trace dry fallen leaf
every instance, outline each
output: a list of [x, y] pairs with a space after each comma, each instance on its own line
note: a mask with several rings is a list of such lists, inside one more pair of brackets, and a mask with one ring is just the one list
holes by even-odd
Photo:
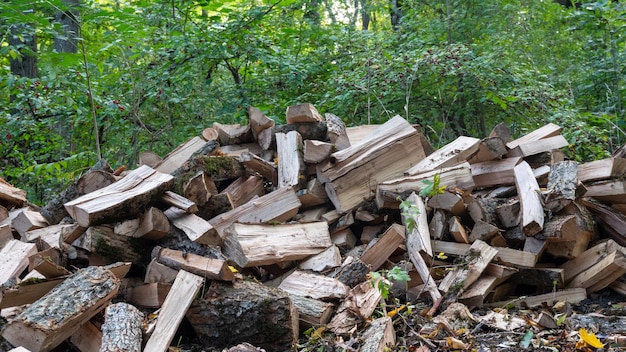
[[581, 328], [579, 331], [579, 335], [582, 340], [588, 345], [595, 348], [603, 348], [604, 344], [598, 339], [594, 333], [590, 331], [588, 332], [585, 328]]

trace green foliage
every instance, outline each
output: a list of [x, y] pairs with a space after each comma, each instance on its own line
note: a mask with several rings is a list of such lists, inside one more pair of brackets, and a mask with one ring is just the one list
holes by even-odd
[[424, 180], [423, 182], [425, 185], [420, 192], [419, 195], [423, 197], [433, 197], [439, 194], [443, 194], [448, 186], [440, 185], [441, 181], [439, 174], [435, 174], [432, 181], [428, 179]]
[[388, 299], [389, 293], [391, 286], [391, 282], [405, 282], [410, 281], [410, 277], [406, 271], [398, 266], [394, 266], [391, 270], [383, 270], [375, 272], [370, 272], [370, 281], [373, 287], [377, 288], [380, 292], [383, 299]]

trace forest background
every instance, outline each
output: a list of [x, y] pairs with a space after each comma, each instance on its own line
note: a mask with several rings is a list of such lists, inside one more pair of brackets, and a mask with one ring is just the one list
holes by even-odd
[[485, 137], [496, 123], [505, 121], [516, 137], [551, 121], [565, 128], [563, 134], [571, 144], [566, 155], [573, 160], [586, 161], [606, 157], [625, 142], [626, 2], [609, 1], [581, 2], [538, 0], [200, 0], [15, 0], [0, 2], [0, 176], [28, 192], [30, 201], [42, 204], [101, 157], [113, 165], [136, 166], [139, 152], [150, 150], [162, 155], [214, 123], [246, 123], [246, 108], [252, 104], [280, 124], [289, 105], [312, 102], [319, 111], [339, 115], [348, 126], [381, 123], [397, 114], [418, 125], [436, 148], [461, 135]]

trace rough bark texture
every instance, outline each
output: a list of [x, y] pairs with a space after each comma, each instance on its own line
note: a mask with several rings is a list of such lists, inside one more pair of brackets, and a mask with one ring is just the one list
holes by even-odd
[[107, 307], [105, 317], [105, 322], [102, 326], [102, 344], [99, 352], [141, 352], [143, 313], [133, 306], [126, 303], [116, 303]]
[[232, 285], [214, 281], [209, 289], [203, 297], [195, 300], [187, 313], [187, 317], [205, 347], [223, 348], [243, 342], [247, 342], [270, 351], [290, 351], [297, 338], [298, 328], [298, 317], [295, 308], [286, 292], [281, 290], [246, 281], [236, 281]]

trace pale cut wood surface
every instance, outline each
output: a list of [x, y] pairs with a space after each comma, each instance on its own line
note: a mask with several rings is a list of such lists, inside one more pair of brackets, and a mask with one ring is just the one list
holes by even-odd
[[347, 298], [342, 301], [327, 327], [331, 331], [336, 334], [341, 335], [349, 334], [360, 323], [365, 319], [369, 319], [379, 304], [382, 297], [380, 292], [376, 286], [378, 284], [365, 281], [351, 289]]
[[460, 293], [468, 287], [478, 279], [489, 263], [498, 253], [497, 249], [493, 248], [483, 241], [478, 240], [473, 243], [465, 254], [463, 260], [465, 265], [455, 267], [452, 271], [448, 273], [440, 283], [439, 289], [444, 292], [448, 292], [453, 286], [457, 293]]
[[522, 306], [532, 308], [540, 306], [544, 304], [551, 306], [560, 301], [575, 304], [579, 303], [587, 298], [587, 294], [585, 288], [576, 288], [561, 290], [555, 292], [532, 296], [525, 296], [518, 299], [506, 301], [491, 302], [484, 305], [488, 307], [500, 307], [512, 305], [518, 307]]
[[549, 137], [535, 141], [532, 141], [521, 144], [509, 151], [508, 156], [511, 157], [519, 156], [520, 157], [526, 157], [566, 147], [570, 144], [562, 135], [557, 135], [555, 136]]
[[235, 223], [225, 231], [225, 240], [222, 248], [227, 256], [241, 267], [245, 267], [267, 265], [282, 262], [302, 259], [321, 252], [332, 245], [327, 222], [313, 222], [304, 224], [282, 224], [272, 225]]
[[204, 146], [206, 142], [202, 138], [195, 136], [173, 150], [158, 163], [154, 169], [159, 172], [166, 174], [170, 174], [177, 169], [191, 157], [196, 152]]
[[0, 285], [4, 284], [7, 281], [17, 277], [19, 275], [28, 267], [29, 262], [28, 257], [37, 253], [37, 249], [35, 243], [26, 243], [16, 240], [10, 240], [0, 251]]
[[522, 162], [514, 168], [516, 183], [521, 209], [521, 222], [522, 230], [527, 236], [532, 236], [538, 233], [543, 229], [544, 223], [544, 213], [540, 189], [532, 170], [527, 162]]
[[392, 319], [389, 317], [377, 318], [369, 324], [371, 325], [363, 332], [362, 338], [364, 341], [362, 346], [360, 349], [361, 352], [385, 352], [390, 346], [394, 346], [396, 343], [396, 334], [393, 325]]
[[191, 240], [198, 243], [208, 245], [219, 245], [222, 243], [222, 239], [212, 225], [207, 221], [194, 214], [191, 214], [175, 207], [171, 207], [164, 212], [164, 215], [171, 221], [172, 225], [182, 230], [188, 237]]
[[99, 352], [101, 347], [102, 333], [98, 327], [90, 321], [88, 321], [79, 328], [75, 333], [70, 336], [69, 341], [81, 352]]
[[302, 153], [303, 149], [302, 138], [299, 133], [295, 131], [292, 131], [287, 133], [276, 133], [276, 138], [278, 165], [278, 187], [295, 187], [299, 188], [299, 185], [304, 183], [305, 179], [303, 174], [304, 168], [304, 162], [302, 158]]
[[370, 265], [372, 271], [377, 271], [401, 244], [405, 242], [405, 227], [399, 224], [394, 223], [379, 237], [377, 242], [370, 246], [366, 250], [362, 255], [360, 259], [366, 264]]
[[513, 149], [522, 144], [535, 141], [549, 137], [554, 136], [560, 133], [562, 129], [561, 127], [552, 123], [548, 123], [550, 124], [545, 125], [540, 128], [536, 129], [529, 133], [514, 140], [510, 142], [506, 145], [509, 149]]
[[159, 313], [158, 319], [154, 330], [147, 342], [144, 351], [159, 352], [164, 352], [168, 350], [173, 338], [189, 307], [204, 283], [204, 278], [186, 271], [180, 270], [173, 285], [164, 302]]
[[256, 139], [261, 131], [274, 126], [275, 124], [274, 120], [269, 118], [259, 109], [250, 105], [247, 109], [247, 114], [249, 122], [250, 127], [252, 131], [253, 137]]
[[569, 283], [574, 277], [583, 272], [599, 261], [606, 257], [611, 253], [617, 250], [619, 246], [614, 240], [608, 240], [600, 243], [588, 249], [575, 258], [567, 261], [558, 267], [564, 269], [564, 278], [566, 283]]
[[476, 187], [489, 187], [499, 185], [507, 185], [515, 183], [514, 167], [522, 161], [522, 157], [514, 157], [510, 158], [507, 158], [500, 160], [482, 162], [471, 165], [471, 173]]
[[[433, 256], [430, 232], [428, 221], [428, 216], [425, 205], [421, 197], [414, 192], [405, 200], [411, 204], [417, 212], [412, 214], [404, 212], [401, 214], [403, 222], [405, 226], [406, 234], [406, 241], [407, 251], [418, 253], [423, 252], [431, 257]], [[410, 222], [416, 226], [408, 226], [407, 218], [413, 218]]]
[[290, 295], [290, 298], [298, 312], [301, 327], [312, 327], [310, 326], [318, 327], [326, 324], [329, 322], [334, 310], [334, 304], [310, 298], [294, 295]]
[[173, 186], [174, 178], [170, 175], [158, 172], [148, 166], [142, 165], [119, 181], [99, 190], [87, 194], [69, 202], [64, 205], [69, 214], [83, 227], [109, 222], [114, 222], [120, 219], [139, 214], [151, 201], [152, 197], [169, 190]]
[[298, 123], [319, 122], [324, 121], [324, 117], [317, 111], [313, 104], [307, 103], [302, 104], [289, 106], [286, 111], [286, 120], [288, 124]]
[[331, 143], [335, 146], [337, 150], [342, 150], [350, 147], [351, 143], [346, 130], [346, 127], [342, 120], [337, 116], [326, 112], [325, 116], [327, 124], [328, 134]]
[[586, 197], [592, 197], [595, 199], [604, 203], [619, 204], [626, 204], [626, 182], [622, 179], [601, 181], [586, 185], [586, 191], [584, 195]]
[[7, 182], [0, 178], [0, 200], [1, 200], [15, 206], [20, 207], [27, 204], [26, 191], [22, 190], [11, 185]]
[[198, 210], [198, 206], [192, 201], [174, 192], [170, 191], [165, 191], [163, 195], [161, 196], [160, 200], [169, 205], [176, 207], [189, 213], [196, 213]]
[[606, 159], [602, 159], [580, 164], [578, 170], [578, 179], [582, 182], [587, 182], [624, 176], [626, 173], [626, 159], [620, 158], [608, 158]]
[[480, 139], [464, 136], [460, 136], [452, 142], [439, 149], [412, 167], [406, 170], [405, 174], [409, 175], [413, 175], [425, 172], [434, 171], [440, 168], [452, 166], [466, 161], [479, 150], [480, 143]]
[[186, 271], [210, 279], [229, 281], [234, 280], [234, 274], [229, 268], [227, 262], [221, 259], [215, 259], [202, 256], [191, 253], [187, 253], [177, 250], [156, 246], [153, 250], [152, 255], [157, 261], [174, 269], [181, 271]]
[[344, 284], [338, 280], [325, 276], [296, 270], [282, 280], [278, 287], [291, 294], [323, 300], [326, 299], [342, 299], [347, 295], [349, 288]]

